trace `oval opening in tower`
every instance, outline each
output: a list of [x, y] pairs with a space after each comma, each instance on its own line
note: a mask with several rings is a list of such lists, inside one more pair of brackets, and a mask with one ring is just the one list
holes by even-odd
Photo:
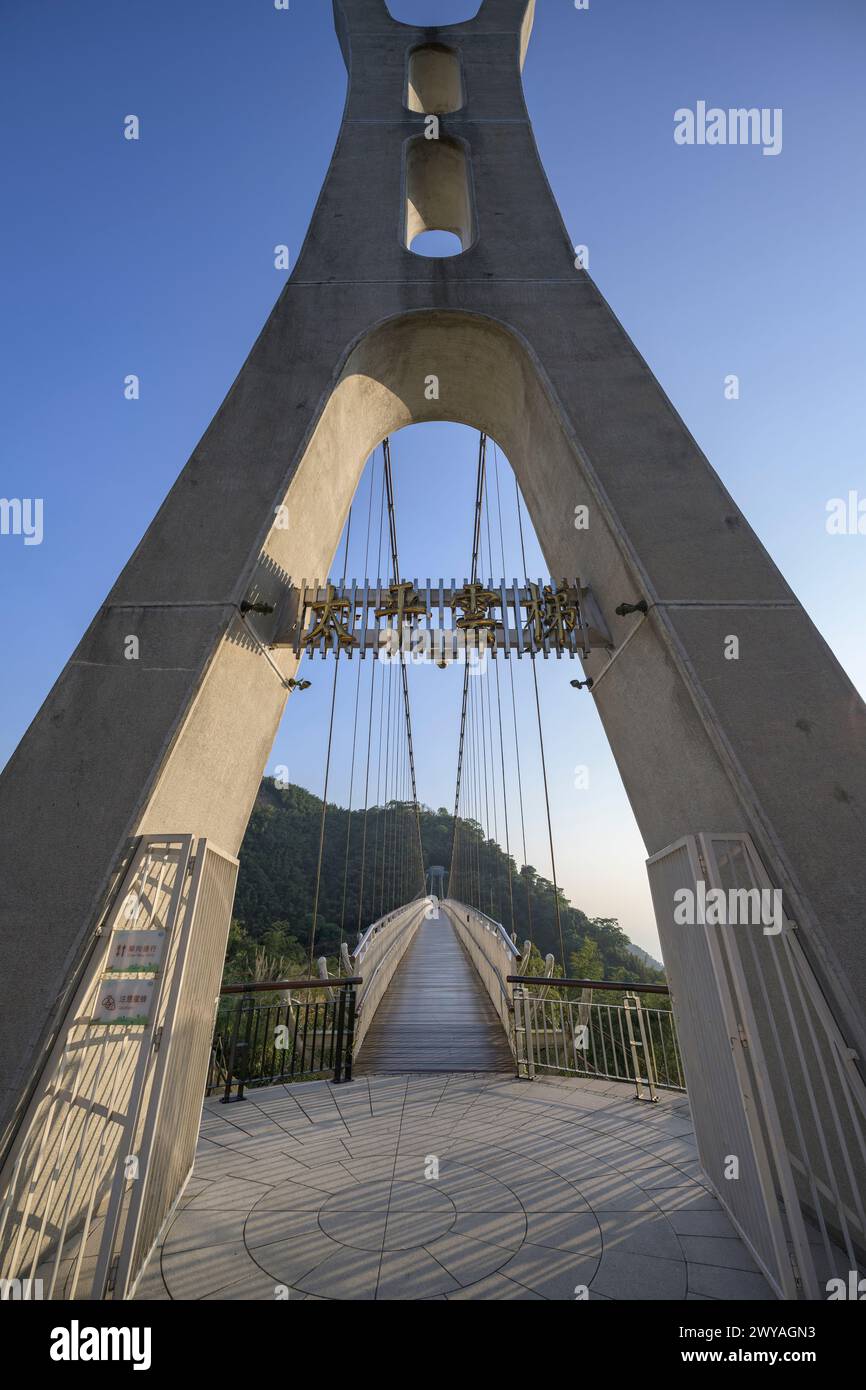
[[[406, 199], [404, 241], [407, 248], [423, 255], [459, 254], [470, 246], [475, 236], [470, 185], [470, 171], [462, 143], [450, 139], [429, 140], [421, 136], [408, 141], [406, 147]], [[423, 233], [452, 233], [457, 240], [451, 253], [442, 249], [428, 250], [425, 245], [430, 242], [441, 248], [441, 238], [426, 238]]]
[[391, 19], [408, 27], [429, 29], [437, 27], [450, 27], [469, 22], [478, 17], [480, 10], [480, 0], [386, 0], [387, 11]]
[[463, 249], [460, 239], [452, 232], [441, 230], [421, 231], [414, 237], [409, 248], [414, 254], [429, 258], [443, 258], [460, 255]]
[[457, 111], [464, 105], [463, 87], [460, 60], [456, 51], [440, 44], [429, 44], [413, 49], [409, 56], [407, 83], [406, 106], [413, 112], [441, 115]]

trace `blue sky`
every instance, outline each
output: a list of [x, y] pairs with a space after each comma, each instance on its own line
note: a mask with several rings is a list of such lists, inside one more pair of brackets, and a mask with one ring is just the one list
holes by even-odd
[[[287, 13], [265, 0], [202, 0], [36, 5], [18, 2], [2, 8], [3, 81], [0, 87], [7, 214], [3, 223], [0, 496], [44, 498], [44, 540], [38, 547], [0, 534], [0, 764], [8, 757], [229, 387], [282, 286], [272, 247], [301, 243], [339, 128], [346, 79], [327, 0], [293, 0]], [[596, 0], [579, 13], [569, 0], [540, 0], [524, 81], [541, 155], [573, 240], [589, 245], [592, 276], [860, 690], [866, 690], [862, 604], [866, 535], [827, 535], [826, 502], [854, 490], [866, 498], [864, 356], [864, 63], [866, 10], [858, 0], [655, 0]], [[572, 899], [592, 913], [618, 916], [635, 941], [656, 948], [639, 836], [589, 698], [568, 687], [569, 670], [540, 671], [561, 880]], [[469, 432], [445, 425], [403, 432], [394, 442], [401, 552], [413, 574], [463, 573], [470, 543], [476, 442]], [[431, 671], [413, 678], [421, 797], [432, 805], [452, 803], [459, 692], [454, 674]], [[751, 147], [681, 147], [673, 141], [673, 112], [702, 100], [711, 105], [783, 108], [783, 150], [772, 159]], [[292, 777], [319, 792], [328, 682], [318, 667], [314, 687], [292, 704], [269, 766], [286, 762]], [[527, 755], [529, 858], [543, 872], [548, 866], [538, 767]], [[473, 4], [403, 0], [392, 11], [406, 22], [441, 23], [469, 17]], [[531, 750], [530, 673], [524, 667], [522, 743]], [[141, 377], [141, 400], [124, 401], [123, 378], [132, 371]], [[140, 142], [121, 138], [127, 113], [141, 117]], [[726, 401], [722, 383], [729, 372], [740, 377], [740, 400]], [[573, 788], [576, 764], [590, 767], [590, 791]], [[351, 685], [341, 688], [341, 726], [351, 714]], [[348, 768], [333, 779], [332, 794], [345, 800]], [[519, 569], [512, 535], [508, 572]]]

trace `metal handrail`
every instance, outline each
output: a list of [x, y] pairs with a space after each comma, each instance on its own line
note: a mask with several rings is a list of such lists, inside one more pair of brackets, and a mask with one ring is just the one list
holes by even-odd
[[451, 902], [456, 910], [463, 908], [487, 924], [492, 928], [510, 952], [519, 959], [521, 955], [521, 951], [515, 944], [502, 924], [489, 916], [481, 910], [468, 904], [463, 904], [451, 899], [440, 899], [443, 906]]
[[[360, 940], [354, 952], [350, 953], [350, 959], [356, 960], [364, 953], [371, 939], [396, 918], [405, 913], [417, 903], [422, 902], [421, 898], [415, 899], [392, 911], [371, 926]], [[367, 980], [368, 989], [390, 952], [396, 944], [400, 940], [410, 924], [407, 922], [402, 929], [394, 938], [371, 974]]]
[[[404, 936], [405, 932], [416, 924], [407, 922], [386, 948], [381, 958], [376, 965], [372, 972], [367, 978], [367, 986], [368, 990], [379, 973], [391, 953]], [[359, 1013], [363, 1002], [359, 1005]]]
[[360, 938], [351, 954], [351, 959], [358, 959], [365, 950], [370, 940], [395, 918], [404, 912], [415, 903], [419, 903], [429, 895], [421, 895], [407, 903], [393, 909], [368, 927]]
[[[667, 985], [521, 975], [507, 977], [514, 990], [514, 1034], [518, 1074], [531, 1079], [540, 1071], [627, 1081], [635, 1086], [635, 1099], [656, 1101], [658, 1088], [685, 1090], [674, 1015], [669, 1005], [651, 1007], [640, 999], [644, 992], [671, 998]], [[591, 1000], [592, 991], [621, 994], [621, 1001], [605, 1003]], [[583, 991], [580, 1001], [550, 992], [561, 987]]]
[[550, 977], [509, 975], [507, 979], [509, 983], [528, 985], [537, 985], [543, 983], [545, 987], [564, 987], [585, 988], [604, 991], [670, 994], [669, 986], [655, 983], [623, 982], [602, 981], [567, 977]]
[[512, 940], [503, 925], [479, 909], [470, 906], [469, 910], [490, 925], [499, 934], [502, 942], [512, 954], [519, 959], [522, 953]]
[[[224, 1090], [223, 1101], [243, 1101], [247, 1086], [277, 1084], [332, 1072], [334, 1082], [351, 1081], [356, 1015], [356, 987], [363, 982], [363, 976], [344, 976], [332, 981], [308, 978], [279, 981], [253, 981], [223, 987], [219, 994], [237, 999], [228, 1017], [217, 1015], [205, 1095], [217, 1089]], [[285, 995], [284, 1001], [257, 1003], [254, 996], [267, 993]], [[306, 990], [306, 998], [292, 1000], [291, 994]], [[285, 1032], [284, 1040], [278, 1041], [279, 1032]], [[314, 997], [317, 990], [325, 999]]]
[[490, 968], [493, 972], [497, 980], [502, 998], [506, 1001], [506, 1005], [510, 1010], [512, 1007], [512, 1001], [508, 991], [504, 986], [512, 977], [503, 977], [501, 970], [489, 956], [477, 940], [475, 944]]
[[256, 993], [306, 989], [324, 989], [350, 985], [359, 985], [364, 981], [361, 976], [322, 979], [318, 978], [309, 978], [264, 982], [252, 982], [236, 985], [225, 985], [220, 990], [221, 995]]

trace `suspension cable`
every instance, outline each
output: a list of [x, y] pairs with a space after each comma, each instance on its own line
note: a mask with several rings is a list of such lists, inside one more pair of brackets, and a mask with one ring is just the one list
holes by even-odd
[[485, 802], [483, 743], [483, 730], [482, 725], [483, 705], [480, 689], [476, 683], [473, 692], [473, 701], [475, 708], [476, 766], [479, 821], [483, 827], [483, 832], [479, 846], [479, 862], [481, 871], [479, 875], [479, 908], [490, 913], [490, 894], [488, 881], [487, 904], [485, 907], [484, 890], [481, 874], [485, 880], [489, 880], [489, 832], [486, 822], [486, 816], [482, 819]]
[[[510, 919], [512, 936], [515, 930], [513, 892], [513, 884], [508, 807], [508, 797], [505, 766], [500, 673], [500, 664], [497, 660], [495, 667], [502, 795], [503, 803]], [[504, 582], [505, 576], [505, 560], [499, 485], [498, 452], [494, 441], [494, 471], [498, 516], [501, 559], [501, 572]], [[487, 512], [488, 536], [488, 550], [491, 566], [493, 562], [489, 531], [490, 521], [490, 511], [489, 506]]]
[[[467, 799], [471, 826], [478, 826], [478, 806], [476, 769], [477, 761], [477, 749], [475, 737], [475, 692], [470, 680], [467, 707], [467, 733], [468, 741], [466, 753], [466, 772], [468, 780], [468, 794]], [[479, 837], [473, 830], [471, 834], [472, 858], [474, 866], [474, 880], [470, 902], [476, 906], [480, 906], [478, 899], [480, 891], [480, 852]]]
[[[412, 793], [420, 859], [420, 869], [423, 874], [423, 844], [421, 830], [415, 767], [407, 668], [402, 651], [402, 633], [399, 633], [399, 662], [402, 678], [402, 685]], [[392, 471], [390, 451], [390, 441], [387, 436], [383, 442], [383, 452], [388, 505], [388, 511], [391, 554], [395, 584], [399, 584], [401, 580], [398, 554]], [[423, 882], [420, 887], [423, 893]]]
[[[565, 956], [553, 838], [543, 731], [537, 675], [535, 659], [531, 659], [541, 760], [553, 884], [555, 917], [559, 940], [561, 961], [564, 977], [568, 975]], [[526, 579], [528, 584], [526, 565], [521, 499], [518, 481], [515, 473], [515, 490], [522, 560]]]
[[491, 850], [489, 786], [487, 758], [487, 742], [483, 684], [476, 693], [478, 732], [481, 744], [481, 758], [479, 766], [479, 777], [483, 787], [483, 796], [485, 823], [484, 857], [486, 861], [486, 876], [488, 880], [488, 893], [490, 914], [493, 918], [493, 894], [491, 864], [492, 855]]
[[[309, 973], [312, 978], [320, 891], [327, 810], [327, 804], [336, 699], [341, 650], [339, 643], [335, 654], [334, 675], [332, 689], [322, 805], [312, 923], [310, 939]], [[343, 568], [343, 584], [347, 570], [349, 543], [351, 531], [352, 511], [350, 507], [346, 530], [346, 538]]]
[[[521, 760], [516, 709], [516, 697], [513, 661], [508, 661], [510, 683], [513, 729], [515, 749], [515, 763], [517, 774], [523, 859], [524, 868], [528, 866]], [[526, 875], [527, 911], [527, 920], [530, 944], [534, 944], [534, 936], [530, 882]], [[500, 533], [502, 537], [502, 516], [499, 480], [499, 468], [498, 451], [494, 441], [495, 476]], [[503, 542], [502, 559], [504, 578], [504, 544]]]
[[[352, 805], [354, 784], [361, 678], [363, 663], [359, 655], [354, 707], [351, 764], [349, 787], [346, 837], [340, 927], [340, 948], [342, 949], [344, 935], [347, 897], [349, 856], [352, 822]], [[374, 453], [371, 468], [365, 549], [364, 574], [368, 572], [373, 500], [375, 477], [375, 455]]]
[[[379, 882], [379, 910], [377, 914], [374, 896], [374, 919], [376, 920], [384, 914], [383, 900], [384, 896], [384, 871], [387, 848], [387, 837], [388, 821], [387, 817], [388, 783], [390, 768], [393, 680], [393, 669], [389, 668], [387, 711], [384, 722], [385, 732], [385, 752], [383, 788], [380, 813], [377, 821], [376, 844], [376, 865], [378, 865], [378, 845], [380, 824], [382, 831], [382, 867]], [[384, 703], [384, 685], [383, 687], [383, 705]]]
[[[493, 813], [493, 828], [492, 843], [499, 852], [498, 815], [496, 793], [496, 772], [493, 748], [493, 726], [490, 689], [491, 683], [488, 679], [484, 684], [481, 696], [483, 736], [484, 740], [485, 800], [487, 796], [488, 765]], [[491, 843], [488, 806], [488, 860], [490, 868], [491, 914], [497, 921], [500, 917], [500, 877], [494, 851], [491, 847]], [[487, 478], [485, 477], [484, 511], [487, 531], [487, 566], [491, 590], [493, 565]], [[495, 646], [491, 662], [498, 668]], [[486, 698], [486, 722], [483, 716]], [[488, 741], [490, 755], [488, 764]], [[495, 894], [495, 912], [493, 908]]]
[[399, 793], [404, 743], [398, 736], [399, 714], [398, 703], [395, 699], [394, 722], [393, 792], [392, 796], [393, 804], [391, 842], [389, 857], [389, 912], [396, 904], [396, 867], [398, 851], [397, 849], [400, 826], [400, 812]]
[[[367, 838], [369, 807], [369, 777], [376, 675], [380, 663], [374, 658], [371, 662], [371, 682], [365, 779], [365, 803], [362, 840], [362, 852], [360, 873], [357, 930], [359, 939], [362, 932], [363, 908], [365, 889]], [[385, 506], [385, 482], [383, 469], [380, 502], [379, 527], [377, 559], [377, 587], [381, 582], [381, 568], [383, 529]], [[371, 475], [371, 496], [373, 485], [373, 479]], [[379, 729], [381, 741], [381, 722]]]
[[[481, 512], [483, 503], [487, 434], [481, 431], [479, 441], [479, 450], [473, 530], [471, 581], [474, 585], [477, 579], [478, 558], [481, 530]], [[459, 804], [463, 763], [469, 676], [469, 663], [467, 658], [465, 662], [459, 739], [453, 832], [452, 837], [452, 867], [454, 858], [454, 848], [457, 832]], [[449, 896], [451, 891], [449, 871]]]

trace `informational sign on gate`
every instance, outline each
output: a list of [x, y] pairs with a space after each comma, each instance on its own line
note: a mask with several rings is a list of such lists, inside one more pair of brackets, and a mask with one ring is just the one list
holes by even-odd
[[95, 1009], [91, 1017], [91, 1023], [98, 1024], [136, 1026], [148, 1025], [158, 982], [154, 980], [125, 980], [104, 976], [101, 981]]
[[161, 968], [166, 940], [166, 933], [163, 929], [145, 930], [122, 929], [114, 932], [111, 939], [108, 956], [105, 969], [107, 973], [125, 973], [154, 974]]

